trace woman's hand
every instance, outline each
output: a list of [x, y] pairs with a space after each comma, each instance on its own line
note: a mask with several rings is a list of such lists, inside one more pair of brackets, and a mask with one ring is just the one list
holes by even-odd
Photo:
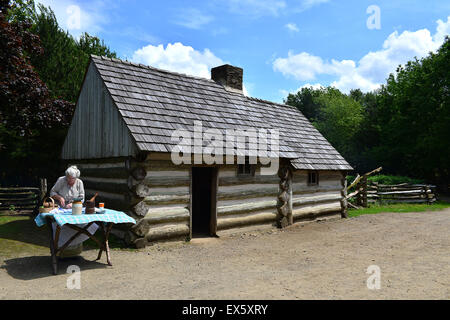
[[72, 207], [72, 203], [68, 203], [70, 204], [67, 204], [66, 208], [69, 209], [73, 208]]
[[59, 201], [60, 204], [63, 209], [65, 206], [65, 199], [59, 195], [55, 195], [51, 197], [53, 198], [58, 201]]

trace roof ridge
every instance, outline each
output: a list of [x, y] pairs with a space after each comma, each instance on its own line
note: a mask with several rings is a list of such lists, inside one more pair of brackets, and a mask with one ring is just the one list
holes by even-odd
[[294, 106], [288, 105], [287, 104], [283, 104], [271, 101], [249, 96], [246, 96], [248, 99], [257, 101], [258, 102], [267, 103], [283, 107], [285, 107], [293, 109], [298, 109]]
[[110, 61], [113, 62], [129, 65], [146, 69], [151, 69], [159, 72], [176, 75], [199, 80], [216, 83], [214, 80], [202, 77], [196, 76], [191, 75], [177, 72], [159, 68], [139, 63], [135, 63], [130, 61], [124, 60], [117, 58], [111, 58], [104, 56], [100, 56], [92, 54], [91, 53], [91, 57], [93, 57], [97, 59]]

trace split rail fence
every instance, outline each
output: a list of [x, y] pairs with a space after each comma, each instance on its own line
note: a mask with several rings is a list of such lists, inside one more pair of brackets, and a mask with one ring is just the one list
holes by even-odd
[[367, 197], [369, 203], [381, 202], [384, 203], [426, 203], [430, 204], [436, 201], [436, 194], [435, 192], [436, 186], [423, 184], [409, 184], [405, 183], [393, 185], [386, 185], [374, 183], [367, 184]]
[[355, 204], [348, 202], [349, 206], [354, 208], [367, 207], [369, 203], [426, 203], [430, 204], [436, 201], [436, 186], [425, 184], [410, 184], [406, 183], [391, 185], [386, 185], [368, 181], [368, 176], [372, 174], [380, 172], [383, 169], [380, 167], [361, 176], [358, 174], [354, 181], [350, 185], [347, 190], [348, 191], [354, 187], [354, 191], [347, 195], [346, 199], [356, 198]]
[[0, 188], [0, 211], [8, 211], [37, 210], [38, 207], [47, 193], [47, 183], [46, 179], [40, 179], [40, 187], [14, 187]]

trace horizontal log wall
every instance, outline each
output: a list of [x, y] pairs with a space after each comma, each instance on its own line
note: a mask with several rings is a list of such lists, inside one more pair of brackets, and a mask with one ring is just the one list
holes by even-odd
[[[169, 158], [153, 158], [149, 156], [144, 162], [135, 162], [121, 158], [84, 161], [77, 164], [81, 171], [81, 178], [84, 182], [87, 199], [96, 192], [100, 192], [96, 202], [105, 202], [106, 207], [124, 211], [137, 220], [137, 224], [131, 227], [131, 232], [127, 233], [130, 241], [140, 246], [153, 241], [188, 237], [190, 233], [190, 186], [191, 182], [190, 165], [174, 165]], [[253, 176], [236, 176], [236, 165], [224, 165], [219, 168], [217, 199], [217, 231], [238, 227], [259, 224], [275, 224], [277, 209], [277, 197], [279, 190], [279, 179], [278, 175], [262, 176], [258, 168]], [[293, 175], [292, 192], [293, 222], [305, 219], [314, 219], [320, 216], [341, 212], [342, 176], [341, 172], [319, 171], [319, 186], [307, 186], [307, 172], [296, 170]]]
[[292, 202], [293, 208], [293, 215], [294, 223], [303, 220], [313, 220], [322, 216], [338, 214], [341, 215], [342, 209], [341, 203], [342, 197], [342, 173], [338, 171], [318, 171], [318, 185], [308, 185], [308, 172], [303, 170], [295, 170], [293, 176], [293, 186], [292, 184], [293, 196]]
[[144, 244], [153, 241], [174, 238], [185, 238], [189, 236], [190, 230], [189, 228], [190, 218], [189, 206], [190, 202], [190, 166], [182, 165], [175, 165], [169, 160], [148, 159], [142, 166], [145, 171], [145, 177], [141, 180], [134, 183], [133, 189], [138, 197], [142, 197], [142, 200], [134, 206], [134, 212], [140, 219], [136, 226], [132, 228], [133, 233], [139, 238], [144, 239]]
[[258, 167], [254, 176], [236, 176], [236, 166], [224, 166], [219, 169], [217, 216], [217, 229], [221, 230], [249, 225], [271, 223], [275, 223], [276, 213], [276, 209], [279, 179], [277, 175], [269, 176], [261, 175]]
[[[190, 165], [175, 166], [168, 160], [157, 159], [145, 161], [144, 167], [146, 174], [144, 178], [133, 186], [133, 190], [143, 200], [134, 206], [134, 211], [140, 220], [137, 225], [132, 228], [134, 234], [145, 244], [152, 241], [174, 238], [184, 238], [189, 236], [190, 206]], [[219, 168], [218, 178], [217, 229], [219, 231], [231, 228], [261, 224], [275, 224], [277, 209], [277, 197], [279, 190], [279, 176], [261, 176], [258, 168], [253, 176], [236, 176], [236, 166], [223, 166]], [[295, 171], [293, 179], [293, 201], [292, 199], [294, 221], [313, 219], [323, 216], [335, 214], [341, 215], [342, 185], [342, 174], [338, 172], [319, 172], [319, 186], [307, 186], [307, 171]]]
[[129, 161], [125, 158], [111, 158], [109, 159], [98, 159], [90, 161], [77, 162], [75, 165], [80, 169], [80, 178], [83, 182], [87, 199], [91, 198], [97, 191], [99, 194], [96, 199], [96, 203], [105, 202], [105, 207], [126, 212], [130, 215], [130, 204], [135, 201], [133, 193], [130, 190], [128, 180], [132, 169]]

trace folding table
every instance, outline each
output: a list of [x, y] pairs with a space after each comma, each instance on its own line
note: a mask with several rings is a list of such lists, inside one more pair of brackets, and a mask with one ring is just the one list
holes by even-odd
[[[47, 213], [41, 213], [34, 219], [38, 227], [47, 224], [50, 230], [50, 249], [51, 253], [53, 274], [57, 274], [58, 262], [58, 255], [65, 249], [78, 237], [84, 234], [96, 242], [100, 249], [96, 260], [100, 259], [103, 251], [105, 251], [108, 265], [112, 266], [110, 255], [108, 240], [113, 224], [118, 223], [137, 223], [134, 219], [122, 212], [109, 209], [104, 209], [103, 213], [97, 212], [94, 214], [85, 214], [85, 209], [84, 207], [81, 215], [72, 215], [71, 209], [55, 209]], [[77, 232], [60, 247], [58, 244], [61, 228], [64, 224]], [[95, 221], [101, 227], [104, 238], [102, 242], [87, 230]], [[52, 222], [56, 222], [56, 229], [54, 234], [53, 229]]]

